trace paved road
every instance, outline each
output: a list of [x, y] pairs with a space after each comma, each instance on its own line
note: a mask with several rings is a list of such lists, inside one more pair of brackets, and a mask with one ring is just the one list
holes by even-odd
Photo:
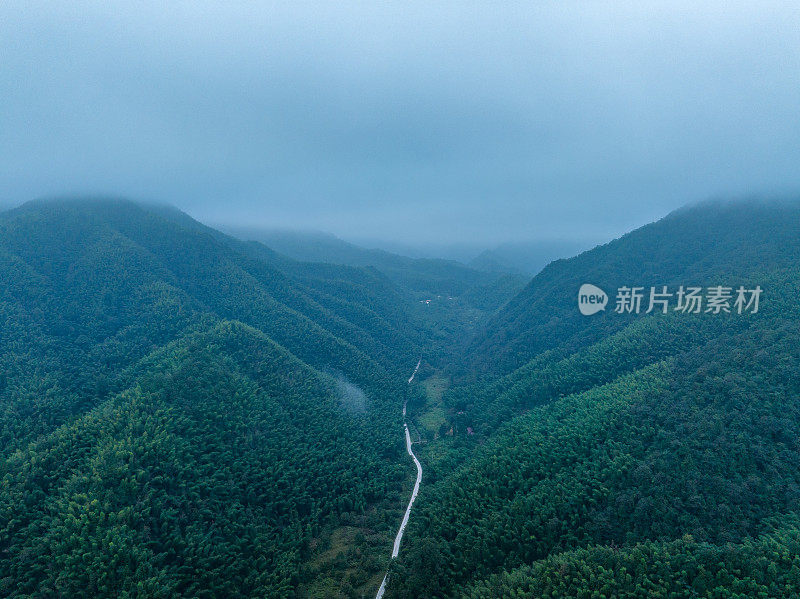
[[[395, 539], [391, 558], [395, 559], [399, 553], [400, 546], [405, 529], [408, 522], [413, 504], [417, 496], [422, 478], [422, 468], [420, 463], [412, 450], [412, 445], [409, 430], [405, 420], [407, 399], [404, 403], [402, 412], [407, 453], [412, 457], [417, 469], [417, 476], [410, 500], [406, 509], [402, 522]], [[384, 577], [375, 599], [382, 599], [386, 588], [388, 572]], [[421, 364], [421, 357], [408, 381], [409, 385], [413, 380]]]

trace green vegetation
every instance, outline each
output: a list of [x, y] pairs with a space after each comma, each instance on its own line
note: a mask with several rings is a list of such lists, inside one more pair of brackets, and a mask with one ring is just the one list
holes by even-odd
[[449, 380], [439, 372], [425, 379], [422, 383], [425, 391], [425, 402], [424, 406], [420, 406], [414, 405], [415, 417], [415, 421], [424, 432], [427, 438], [434, 438], [442, 434], [442, 426], [446, 425], [447, 421], [447, 415], [442, 402], [442, 397], [449, 384]]
[[232, 231], [237, 237], [258, 241], [275, 250], [299, 261], [374, 268], [399, 286], [417, 294], [422, 298], [433, 298], [437, 296], [464, 296], [467, 304], [480, 309], [493, 310], [500, 307], [525, 285], [529, 278], [515, 273], [513, 268], [490, 268], [479, 261], [472, 268], [453, 260], [418, 258], [412, 258], [377, 249], [365, 249], [324, 233], [278, 230], [265, 230], [240, 228]]
[[[402, 381], [419, 352], [419, 336], [395, 287], [368, 270], [303, 266], [217, 234], [176, 212], [122, 202], [32, 203], [0, 216], [2, 378], [0, 382], [0, 478], [0, 596], [125, 596], [320, 596], [310, 588], [329, 588], [329, 596], [358, 596], [382, 571], [401, 507], [406, 477], [399, 409], [405, 387]], [[321, 556], [343, 526], [360, 529], [333, 568]], [[341, 389], [358, 388], [365, 398], [361, 412], [349, 409]]]
[[[420, 456], [433, 456], [426, 484], [409, 527], [407, 547], [393, 570], [391, 597], [529, 597], [713, 597], [794, 597], [800, 582], [796, 557], [800, 508], [800, 401], [800, 326], [800, 208], [741, 205], [728, 208], [705, 206], [679, 213], [575, 259], [550, 265], [526, 290], [533, 312], [545, 309], [543, 298], [553, 298], [554, 315], [538, 320], [522, 310], [519, 296], [494, 319], [517, 331], [507, 344], [490, 345], [501, 337], [494, 328], [474, 341], [467, 362], [487, 365], [504, 376], [468, 373], [442, 397], [457, 434], [431, 443]], [[602, 277], [613, 270], [615, 281], [649, 285], [687, 283], [760, 285], [769, 291], [758, 315], [622, 315], [606, 313], [589, 318], [567, 314], [567, 299], [576, 315], [574, 292], [581, 282], [592, 281], [607, 289], [616, 288]], [[524, 351], [529, 360], [504, 374], [504, 355], [518, 362], [518, 335], [534, 341]], [[648, 239], [658, 240], [658, 262], [650, 263], [642, 249]], [[706, 230], [687, 248], [688, 235]]]
[[499, 597], [578, 597], [587, 596], [631, 598], [706, 597], [744, 598], [757, 597], [794, 597], [800, 593], [800, 564], [797, 558], [800, 548], [799, 522], [795, 518], [784, 526], [740, 545], [715, 545], [697, 542], [689, 533], [677, 541], [638, 544], [629, 548], [595, 547], [568, 552], [490, 578], [465, 591], [464, 596], [474, 599], [489, 599]]
[[[0, 217], [0, 597], [373, 597], [388, 565], [391, 577], [386, 597], [792, 597], [800, 592], [800, 281], [800, 209], [796, 204], [709, 206], [689, 208], [573, 259], [552, 263], [512, 300], [513, 275], [480, 273], [450, 264], [403, 262], [404, 275], [358, 264], [298, 262], [257, 243], [227, 237], [172, 209], [100, 200], [29, 203]], [[611, 291], [622, 285], [761, 285], [765, 293], [758, 314], [577, 314], [575, 292], [586, 281]], [[403, 443], [401, 407], [407, 399], [409, 425], [425, 475], [397, 561], [388, 558], [415, 474]], [[424, 360], [413, 385], [405, 383], [420, 354]]]

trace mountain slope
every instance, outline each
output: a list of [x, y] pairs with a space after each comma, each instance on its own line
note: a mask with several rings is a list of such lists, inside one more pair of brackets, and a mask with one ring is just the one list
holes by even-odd
[[[514, 284], [518, 290], [528, 279], [513, 271], [480, 267], [473, 268], [452, 260], [425, 258], [412, 258], [377, 249], [367, 249], [348, 243], [329, 234], [297, 231], [241, 229], [230, 229], [231, 233], [243, 239], [254, 239], [281, 253], [301, 261], [316, 262], [375, 268], [395, 283], [409, 290], [428, 297], [437, 295], [462, 296], [477, 287], [487, 287], [496, 282], [500, 276], [512, 272]], [[502, 297], [492, 303], [491, 310], [499, 307], [506, 298]]]
[[[337, 522], [386, 497], [394, 445], [375, 422], [341, 408], [333, 380], [308, 368], [257, 331], [236, 323], [222, 322], [211, 329], [181, 338], [133, 367], [133, 385], [77, 419], [39, 439], [9, 459], [2, 506], [4, 547], [8, 593], [53, 592], [57, 594], [107, 596], [122, 592], [144, 592], [151, 596], [222, 594], [229, 596], [282, 596], [294, 589], [308, 546], [330, 519]], [[60, 557], [61, 569], [50, 568], [50, 547]], [[354, 479], [369, 482], [364, 489], [351, 483]]]
[[[505, 374], [521, 366], [540, 353], [549, 350], [569, 352], [598, 340], [628, 324], [630, 319], [612, 314], [615, 291], [622, 286], [668, 286], [674, 291], [680, 285], [735, 285], [758, 274], [764, 268], [772, 269], [794, 265], [800, 248], [800, 203], [765, 204], [753, 201], [701, 204], [679, 210], [657, 222], [629, 233], [621, 238], [572, 258], [551, 263], [493, 318], [485, 324], [483, 333], [476, 336], [470, 348], [470, 366], [478, 371], [494, 374]], [[588, 320], [575, 309], [578, 288], [585, 283], [593, 283], [610, 295], [610, 304], [605, 312]]]
[[[426, 473], [398, 560], [391, 562], [387, 597], [587, 596], [720, 595], [792, 595], [798, 587], [796, 560], [787, 557], [797, 543], [800, 514], [800, 326], [800, 205], [744, 203], [694, 206], [582, 255], [550, 265], [500, 311], [462, 353], [461, 335], [493, 309], [475, 285], [459, 301], [445, 297], [426, 302], [376, 268], [297, 262], [260, 244], [227, 237], [170, 208], [100, 200], [31, 203], [0, 215], [0, 594], [6, 596], [358, 597], [375, 593], [414, 475], [404, 453], [400, 407], [408, 400], [409, 426]], [[613, 292], [621, 286], [760, 286], [763, 290], [759, 312], [616, 314]], [[589, 281], [612, 296], [605, 312], [583, 317], [576, 307], [577, 288]], [[406, 376], [424, 351], [418, 382], [408, 387]], [[495, 279], [487, 293], [510, 293], [510, 286]]]
[[[428, 478], [391, 591], [393, 597], [442, 596], [491, 596], [489, 590], [575, 597], [588, 596], [602, 585], [607, 596], [645, 596], [685, 580], [678, 566], [716, 572], [713, 578], [697, 580], [699, 596], [717, 587], [755, 588], [792, 589], [794, 566], [782, 562], [762, 539], [772, 535], [792, 540], [800, 512], [800, 479], [795, 465], [800, 456], [800, 384], [795, 374], [800, 368], [800, 250], [800, 222], [797, 205], [740, 205], [695, 207], [637, 231], [609, 245], [548, 268], [498, 317], [508, 326], [524, 323], [530, 361], [502, 378], [489, 378], [452, 390], [443, 397], [455, 435], [430, 441], [420, 452]], [[577, 313], [577, 282], [595, 282], [608, 290], [619, 284], [658, 284], [759, 285], [766, 291], [756, 314], [597, 314], [588, 318]], [[726, 237], [713, 251], [686, 250], [686, 240], [718, 221]], [[645, 551], [654, 556], [650, 567], [632, 568], [640, 579], [631, 581], [622, 568]], [[767, 565], [784, 578], [773, 588], [763, 572]], [[651, 263], [649, 247], [657, 247], [662, 266]], [[496, 357], [518, 351], [486, 346]], [[555, 314], [543, 315], [548, 298]], [[510, 337], [505, 344], [519, 348], [519, 339]], [[613, 575], [593, 567], [615, 569]], [[622, 552], [611, 561], [608, 552]], [[520, 307], [529, 301], [529, 314]]]
[[[72, 596], [88, 592], [96, 596], [352, 596], [378, 585], [396, 521], [401, 515], [403, 482], [413, 471], [404, 467], [400, 415], [404, 375], [418, 357], [422, 333], [407, 310], [408, 303], [385, 277], [364, 269], [303, 265], [212, 231], [176, 211], [121, 201], [33, 202], [0, 215], [0, 363], [0, 475], [4, 489], [0, 503], [0, 595], [14, 597], [39, 593]], [[329, 559], [324, 553], [344, 529], [357, 532], [344, 543], [348, 559]]]

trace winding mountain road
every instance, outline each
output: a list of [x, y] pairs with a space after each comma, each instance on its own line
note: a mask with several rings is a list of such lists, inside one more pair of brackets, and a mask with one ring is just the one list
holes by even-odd
[[[403, 405], [402, 413], [407, 452], [412, 457], [417, 469], [417, 474], [411, 497], [405, 512], [402, 522], [395, 539], [391, 559], [395, 559], [399, 553], [400, 546], [405, 529], [408, 522], [413, 504], [417, 496], [422, 478], [422, 466], [412, 450], [412, 445], [409, 430], [406, 421], [406, 416], [407, 398]], [[387, 572], [376, 595], [376, 599], [382, 599], [388, 579], [388, 572]], [[421, 364], [421, 357], [408, 381], [409, 385], [413, 380]]]

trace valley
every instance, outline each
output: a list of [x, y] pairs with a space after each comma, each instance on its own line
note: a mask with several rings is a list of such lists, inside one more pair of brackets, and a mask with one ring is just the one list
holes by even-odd
[[[416, 478], [409, 502], [403, 517], [403, 519], [394, 541], [391, 557], [393, 561], [399, 554], [401, 541], [410, 516], [413, 504], [417, 496], [422, 479], [422, 466], [412, 450], [412, 443], [406, 419], [407, 400], [403, 404], [402, 411], [406, 450], [413, 460], [417, 471]], [[386, 584], [388, 580], [388, 574], [384, 576], [375, 599], [381, 599], [385, 592]], [[421, 357], [407, 382], [411, 384], [421, 364], [422, 359]]]
[[[552, 263], [509, 298], [505, 285], [442, 263], [420, 277], [412, 261], [389, 274], [377, 267], [296, 261], [263, 245], [226, 236], [172, 209], [120, 201], [32, 202], [0, 215], [1, 448], [0, 593], [4, 596], [78, 596], [372, 597], [412, 599], [418, 597], [581, 596], [600, 587], [610, 596], [671, 596], [690, 584], [698, 597], [738, 588], [742, 595], [791, 596], [800, 581], [795, 563], [780, 552], [796, 546], [800, 508], [800, 416], [798, 298], [800, 291], [800, 212], [795, 204], [738, 203], [690, 207], [573, 258]], [[759, 285], [765, 290], [758, 313], [580, 314], [576, 290], [587, 281], [609, 290], [631, 280], [654, 284]], [[419, 299], [438, 290], [453, 301], [420, 303]], [[422, 356], [409, 376], [410, 356]]]
[[800, 5], [796, 2], [263, 2], [98, 2], [2, 0], [0, 18], [0, 599], [800, 599]]

